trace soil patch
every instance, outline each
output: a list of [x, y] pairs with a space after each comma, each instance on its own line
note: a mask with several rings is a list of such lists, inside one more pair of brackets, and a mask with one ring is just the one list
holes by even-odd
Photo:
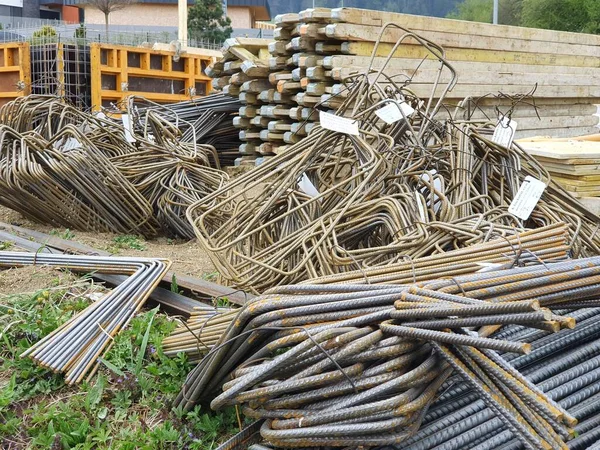
[[100, 250], [110, 251], [122, 256], [135, 256], [165, 258], [171, 260], [173, 264], [171, 270], [177, 273], [202, 278], [215, 272], [215, 268], [207, 254], [203, 251], [195, 240], [189, 241], [168, 239], [164, 237], [159, 237], [148, 240], [142, 242], [146, 250], [139, 250], [127, 248], [116, 248], [115, 239], [118, 235], [110, 233], [86, 232], [71, 229], [66, 237], [64, 229], [54, 229], [50, 226], [31, 221], [13, 210], [0, 206], [0, 221], [49, 234], [54, 234], [59, 237], [73, 240]]
[[33, 293], [52, 286], [61, 286], [70, 284], [76, 277], [72, 274], [59, 269], [41, 265], [35, 266], [28, 266], [17, 268], [12, 268], [0, 271], [0, 296], [5, 295], [29, 293]]

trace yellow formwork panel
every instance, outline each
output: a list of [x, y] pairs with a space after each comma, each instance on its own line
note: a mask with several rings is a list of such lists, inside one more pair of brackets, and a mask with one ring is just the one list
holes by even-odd
[[0, 105], [19, 97], [30, 94], [31, 82], [30, 48], [29, 43], [21, 42], [0, 43]]
[[212, 90], [211, 78], [204, 74], [204, 70], [215, 58], [196, 54], [184, 54], [177, 57], [173, 51], [151, 49], [140, 47], [90, 43], [92, 108], [97, 111], [108, 102], [118, 102], [132, 95], [141, 96], [156, 102], [175, 102], [203, 96]]

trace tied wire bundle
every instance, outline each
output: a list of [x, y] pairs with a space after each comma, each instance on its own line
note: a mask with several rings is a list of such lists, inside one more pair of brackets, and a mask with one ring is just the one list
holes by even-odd
[[106, 353], [113, 344], [115, 335], [126, 326], [143, 305], [150, 294], [167, 272], [171, 263], [166, 260], [143, 258], [80, 256], [57, 254], [36, 254], [12, 252], [0, 252], [0, 268], [19, 267], [38, 264], [64, 268], [75, 271], [87, 273], [96, 271], [101, 273], [129, 275], [128, 279], [95, 302], [91, 304], [24, 352], [21, 356], [28, 356], [41, 366], [56, 372], [65, 373], [65, 381], [70, 384], [81, 382], [87, 374], [89, 379], [93, 376], [99, 365], [98, 357]]
[[[335, 277], [351, 270], [366, 270], [398, 263], [405, 258], [427, 257], [562, 221], [568, 222], [573, 256], [592, 256], [600, 250], [599, 219], [552, 182], [547, 172], [516, 145], [506, 148], [492, 142], [490, 136], [494, 124], [455, 121], [443, 105], [444, 95], [456, 84], [456, 74], [445, 58], [443, 48], [407, 30], [389, 52], [388, 61], [399, 46], [408, 42], [421, 44], [440, 64], [440, 71], [429, 98], [419, 99], [411, 90], [411, 79], [400, 80], [387, 76], [384, 63], [348, 77], [338, 114], [358, 123], [359, 135], [345, 134], [316, 126], [308, 136], [279, 154], [190, 206], [188, 216], [199, 242], [208, 253], [224, 279], [237, 287], [260, 292], [277, 285], [295, 283], [318, 277]], [[524, 179], [529, 174], [549, 185], [530, 218], [524, 222], [507, 211]], [[374, 113], [386, 105], [397, 105], [404, 118], [392, 124], [385, 123]], [[415, 111], [407, 118], [401, 106], [408, 103]], [[441, 83], [441, 74], [451, 74], [446, 84]], [[382, 32], [396, 25], [387, 24]], [[378, 42], [373, 54], [378, 54]]]
[[[583, 318], [586, 312], [563, 315], [559, 311], [597, 306], [600, 292], [600, 258], [597, 257], [458, 276], [408, 285], [302, 285], [277, 287], [244, 306], [221, 340], [189, 376], [177, 400], [178, 405], [187, 409], [198, 403], [209, 403], [216, 409], [229, 405], [239, 405], [248, 417], [265, 420], [261, 430], [262, 437], [277, 447], [346, 446], [356, 445], [373, 446], [404, 442], [415, 433], [428, 408], [452, 373], [466, 381], [478, 398], [502, 421], [525, 448], [568, 448], [564, 442], [574, 437], [575, 418], [507, 362], [519, 358], [527, 359], [529, 355], [514, 357], [512, 353], [528, 354], [532, 346], [517, 339], [508, 340], [501, 333], [490, 339], [489, 335], [504, 325], [520, 324], [539, 334], [574, 328], [576, 317]], [[561, 344], [560, 334], [555, 343], [546, 339], [554, 348]]]

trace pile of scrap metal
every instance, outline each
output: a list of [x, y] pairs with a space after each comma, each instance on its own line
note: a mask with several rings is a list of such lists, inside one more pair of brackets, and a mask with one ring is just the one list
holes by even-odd
[[[30, 96], [16, 99], [0, 108], [0, 203], [36, 221], [82, 230], [141, 234], [152, 237], [160, 227], [166, 234], [187, 238], [194, 236], [192, 227], [186, 219], [186, 211], [188, 206], [224, 185], [228, 178], [227, 174], [219, 169], [218, 154], [213, 146], [199, 143], [193, 139], [186, 143], [180, 139], [182, 132], [163, 116], [147, 113], [144, 125], [151, 133], [139, 132], [139, 127], [125, 127], [123, 123], [82, 112], [55, 97], [45, 96]], [[202, 123], [197, 130], [202, 131]]]

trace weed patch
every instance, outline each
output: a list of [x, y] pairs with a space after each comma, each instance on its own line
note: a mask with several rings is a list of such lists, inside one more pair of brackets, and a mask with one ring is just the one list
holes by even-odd
[[102, 359], [99, 371], [90, 381], [77, 386], [66, 386], [62, 377], [37, 366], [30, 359], [18, 357], [22, 352], [35, 342], [52, 331], [90, 303], [89, 294], [92, 285], [88, 281], [76, 283], [70, 287], [57, 286], [27, 295], [0, 296], [0, 448], [31, 449], [196, 449], [211, 450], [237, 430], [237, 420], [234, 409], [217, 414], [203, 411], [199, 407], [188, 413], [172, 409], [171, 404], [191, 367], [183, 354], [173, 359], [166, 357], [162, 350], [161, 342], [177, 325], [156, 309], [139, 314], [116, 338], [110, 352]]

